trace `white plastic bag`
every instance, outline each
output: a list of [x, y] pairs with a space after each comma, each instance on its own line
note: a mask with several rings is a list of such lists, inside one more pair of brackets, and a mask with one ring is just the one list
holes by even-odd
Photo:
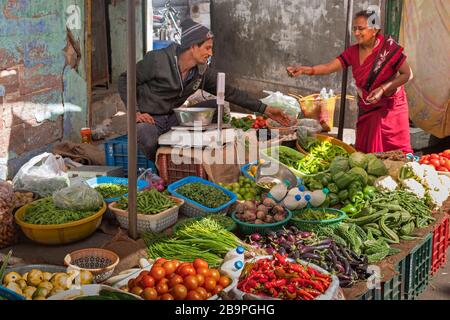
[[287, 114], [292, 117], [296, 120], [300, 114], [301, 110], [300, 106], [297, 100], [293, 97], [285, 95], [280, 92], [262, 91], [265, 93], [269, 94], [269, 96], [260, 100], [265, 104], [272, 107], [281, 109]]
[[33, 158], [23, 165], [13, 180], [13, 186], [15, 190], [25, 190], [34, 192], [43, 197], [51, 196], [54, 192], [70, 186], [70, 183], [68, 175], [65, 170], [64, 160], [61, 158], [49, 153], [44, 153]]

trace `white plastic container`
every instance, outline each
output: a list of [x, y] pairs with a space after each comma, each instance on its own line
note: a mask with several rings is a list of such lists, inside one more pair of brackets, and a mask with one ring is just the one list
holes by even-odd
[[322, 190], [316, 190], [311, 193], [311, 198], [310, 202], [311, 206], [315, 207], [319, 207], [325, 202], [327, 194]]
[[275, 201], [280, 202], [285, 198], [288, 192], [288, 188], [290, 185], [289, 181], [284, 181], [284, 182], [277, 185], [272, 188], [269, 193], [269, 196], [275, 200]]
[[225, 256], [224, 258], [224, 262], [228, 262], [227, 261], [239, 258], [240, 260], [244, 261], [244, 255], [245, 251], [244, 247], [240, 246], [233, 250], [229, 251]]

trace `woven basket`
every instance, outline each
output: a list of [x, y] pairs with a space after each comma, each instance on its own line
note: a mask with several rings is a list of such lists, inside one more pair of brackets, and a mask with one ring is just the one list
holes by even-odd
[[[180, 208], [185, 204], [184, 200], [178, 198], [172, 197], [168, 197], [178, 204], [177, 205], [167, 210], [160, 213], [154, 215], [150, 215], [138, 214], [138, 233], [141, 234], [147, 232], [160, 232], [165, 230], [173, 225], [177, 222]], [[116, 208], [117, 203], [115, 202], [111, 204], [110, 203], [109, 208], [115, 215], [120, 224], [121, 228], [125, 229], [129, 229], [129, 222], [128, 211], [126, 211]]]
[[[350, 155], [356, 152], [355, 148], [336, 138], [327, 135], [317, 134], [316, 133], [315, 137], [318, 141], [323, 142], [328, 141], [334, 145], [338, 146], [342, 148], [350, 154]], [[302, 148], [298, 141], [297, 140], [296, 146], [297, 150], [305, 154], [309, 154], [309, 152]]]
[[95, 283], [99, 283], [103, 282], [112, 276], [115, 268], [118, 264], [120, 260], [118, 255], [111, 251], [103, 249], [95, 248], [89, 248], [80, 250], [70, 253], [64, 258], [64, 262], [66, 266], [75, 270], [81, 271], [82, 270], [89, 271], [93, 274]]

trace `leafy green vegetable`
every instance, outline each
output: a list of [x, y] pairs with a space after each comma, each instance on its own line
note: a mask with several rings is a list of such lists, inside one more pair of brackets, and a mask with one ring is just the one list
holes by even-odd
[[113, 184], [109, 183], [104, 183], [106, 184], [101, 184], [95, 187], [95, 191], [96, 189], [103, 197], [105, 199], [117, 198], [122, 196], [128, 193], [128, 186], [126, 185]]
[[331, 175], [333, 178], [334, 180], [335, 175], [339, 173], [340, 172], [344, 173], [348, 171], [349, 171], [350, 167], [348, 158], [340, 156], [338, 156], [331, 162], [330, 167], [330, 171]]
[[317, 144], [314, 144], [309, 150], [310, 154], [314, 156], [315, 157], [320, 158], [328, 162], [331, 162], [335, 157], [339, 156], [343, 156], [348, 157], [348, 152], [341, 147], [333, 144], [329, 141], [325, 141]]
[[383, 161], [382, 160], [375, 157], [368, 161], [367, 174], [375, 176], [380, 177], [388, 175], [388, 171]]
[[363, 186], [367, 185], [368, 177], [368, 176], [365, 170], [359, 167], [354, 167], [347, 173], [351, 178], [354, 181], [359, 181], [362, 185]]
[[177, 193], [202, 205], [209, 208], [218, 208], [222, 206], [232, 199], [221, 190], [215, 187], [201, 183], [190, 183], [185, 185], [184, 185], [176, 190]]
[[357, 152], [350, 155], [349, 159], [349, 163], [352, 169], [353, 168], [358, 167], [363, 169], [366, 170], [368, 162], [368, 160], [365, 154], [360, 152]]

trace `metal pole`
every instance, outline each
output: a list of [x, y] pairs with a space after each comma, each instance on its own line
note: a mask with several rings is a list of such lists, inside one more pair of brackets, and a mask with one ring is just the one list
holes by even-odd
[[136, 36], [135, 13], [135, 0], [127, 0], [127, 12], [128, 10], [127, 25], [128, 63], [127, 72], [127, 98], [128, 120], [128, 172], [129, 204], [128, 208], [129, 218], [129, 234], [131, 238], [136, 239], [138, 238], [137, 226], [137, 213], [136, 209], [137, 191], [137, 145], [136, 122]]
[[[343, 140], [345, 120], [346, 99], [347, 93], [348, 71], [348, 67], [343, 70], [342, 82], [340, 111], [339, 122], [338, 135], [338, 139]], [[352, 19], [353, 13], [353, 0], [347, 0], [347, 13], [346, 24], [345, 45], [345, 49], [349, 48], [351, 36]]]

